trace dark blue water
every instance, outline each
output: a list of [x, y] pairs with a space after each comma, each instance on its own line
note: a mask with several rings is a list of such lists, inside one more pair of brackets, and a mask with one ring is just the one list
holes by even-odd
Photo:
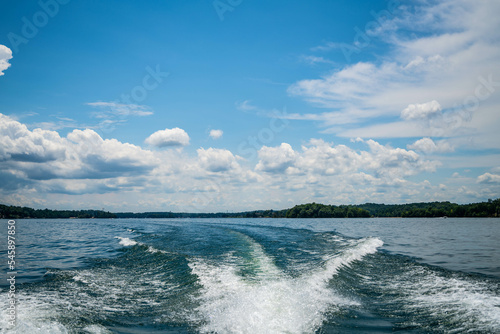
[[0, 332], [35, 333], [393, 333], [500, 333], [500, 219], [315, 219], [133, 220], [90, 220], [16, 220], [16, 289], [17, 311], [16, 327], [10, 331], [7, 315], [7, 220], [0, 222], [0, 247], [4, 258], [0, 286]]

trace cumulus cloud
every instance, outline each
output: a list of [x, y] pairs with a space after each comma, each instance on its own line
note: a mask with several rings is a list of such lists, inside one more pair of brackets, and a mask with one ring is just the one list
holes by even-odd
[[440, 153], [453, 152], [454, 150], [453, 146], [446, 142], [442, 141], [435, 142], [430, 138], [426, 137], [416, 141], [414, 143], [407, 146], [410, 149], [418, 151], [425, 153]]
[[205, 149], [201, 148], [197, 150], [198, 158], [200, 165], [205, 169], [212, 172], [221, 172], [230, 170], [238, 167], [235, 157], [229, 150], [223, 149], [217, 149], [211, 148]]
[[292, 166], [294, 163], [297, 155], [291, 146], [287, 143], [283, 143], [279, 146], [275, 147], [270, 147], [264, 146], [258, 151], [258, 155], [260, 159], [256, 167], [256, 170], [274, 173], [284, 172], [287, 168]]
[[271, 173], [282, 173], [286, 171], [297, 176], [309, 176], [348, 175], [363, 172], [371, 173], [374, 178], [383, 178], [386, 182], [397, 177], [402, 178], [422, 172], [434, 172], [440, 163], [436, 161], [425, 160], [415, 151], [385, 146], [373, 140], [362, 141], [367, 145], [369, 150], [358, 151], [344, 145], [334, 145], [318, 139], [311, 139], [307, 144], [302, 146], [300, 151], [295, 151], [287, 142], [275, 147], [263, 146], [258, 153], [260, 159], [255, 170]]
[[0, 161], [6, 161], [45, 162], [64, 158], [66, 149], [62, 140], [57, 132], [38, 129], [31, 131], [25, 125], [18, 122], [7, 116], [0, 114], [0, 133], [1, 137], [0, 154]]
[[485, 173], [477, 177], [477, 181], [478, 183], [491, 184], [500, 184], [500, 175], [489, 173]]
[[11, 65], [8, 61], [13, 58], [12, 55], [12, 51], [7, 47], [3, 45], [0, 45], [0, 76], [4, 75], [4, 71], [10, 67]]
[[406, 107], [401, 113], [401, 118], [407, 120], [422, 119], [426, 119], [435, 115], [442, 110], [441, 105], [435, 100], [429, 102], [421, 104], [411, 104]]
[[212, 139], [218, 139], [222, 137], [223, 133], [223, 131], [222, 130], [212, 129], [209, 134]]
[[138, 176], [149, 172], [158, 165], [158, 160], [152, 153], [134, 145], [120, 142], [115, 139], [102, 139], [94, 130], [74, 130], [65, 137], [61, 137], [57, 132], [39, 129], [29, 130], [26, 126], [7, 116], [0, 114], [0, 166], [3, 171], [19, 180], [24, 179], [26, 184], [40, 181], [39, 186], [48, 184], [49, 180], [89, 179], [100, 180], [108, 178]]
[[[455, 193], [456, 187], [451, 179], [434, 185], [427, 181], [414, 182], [408, 177], [422, 173], [433, 173], [440, 163], [421, 156], [418, 150], [406, 149], [384, 145], [374, 140], [356, 139], [353, 147], [313, 138], [295, 150], [287, 142], [273, 147], [262, 146], [258, 153], [259, 160], [256, 164], [240, 158], [227, 149], [199, 148], [194, 155], [184, 150], [147, 150], [135, 145], [114, 139], [105, 139], [91, 129], [75, 130], [63, 137], [56, 132], [38, 129], [31, 130], [22, 123], [0, 114], [0, 188], [12, 204], [14, 195], [25, 196], [24, 206], [37, 200], [53, 207], [54, 201], [65, 201], [67, 207], [74, 203], [94, 203], [119, 210], [147, 211], [167, 207], [171, 210], [204, 212], [229, 208], [247, 210], [265, 207], [284, 208], [300, 202], [320, 200], [329, 203], [346, 203], [371, 201], [399, 202], [408, 200], [451, 199], [445, 197]], [[478, 177], [474, 187], [491, 188], [499, 183], [495, 169]], [[72, 197], [57, 197], [57, 194], [68, 194]], [[425, 140], [417, 146], [425, 147]], [[433, 142], [438, 148], [440, 142]], [[439, 194], [439, 199], [431, 194]]]
[[152, 152], [143, 149], [138, 146], [127, 143], [123, 143], [115, 139], [103, 139], [93, 130], [88, 129], [84, 130], [74, 130], [67, 135], [67, 139], [72, 143], [72, 155], [81, 162], [83, 163], [84, 170], [87, 170], [86, 177], [96, 178], [101, 177], [112, 177], [132, 175], [139, 175], [150, 170], [158, 164], [158, 160], [154, 156]]
[[170, 129], [160, 130], [150, 135], [145, 141], [145, 143], [152, 146], [161, 147], [180, 147], [189, 145], [190, 139], [186, 131], [177, 127], [176, 128]]
[[382, 145], [371, 139], [363, 142], [368, 146], [369, 150], [358, 151], [344, 145], [335, 145], [319, 140], [313, 139], [306, 145], [302, 147], [302, 151], [298, 155], [295, 167], [303, 170], [326, 175], [340, 174], [344, 175], [352, 173], [367, 172], [372, 173], [376, 177], [403, 177], [416, 174], [423, 171], [434, 172], [439, 163], [435, 161], [424, 160], [414, 151]]
[[[280, 192], [279, 198], [300, 198], [300, 202], [309, 201], [333, 201], [343, 203], [356, 201], [361, 202], [378, 198], [382, 201], [401, 201], [415, 196], [430, 187], [423, 184], [413, 183], [408, 180], [409, 176], [427, 172], [435, 172], [440, 163], [436, 161], [424, 159], [417, 152], [381, 144], [373, 140], [357, 140], [365, 145], [364, 149], [356, 149], [343, 145], [336, 145], [320, 139], [312, 139], [297, 150], [293, 150], [291, 146], [285, 143], [275, 147], [263, 147], [259, 152], [259, 162], [255, 168], [264, 178], [265, 190]], [[398, 187], [398, 191], [393, 191], [394, 187]], [[439, 189], [435, 185], [434, 190]]]
[[411, 150], [407, 150], [400, 148], [394, 148], [382, 145], [371, 139], [366, 142], [370, 149], [370, 153], [364, 155], [364, 162], [367, 163], [367, 168], [373, 171], [377, 175], [382, 175], [388, 177], [403, 177], [413, 175], [423, 171], [430, 172], [435, 172], [440, 163], [436, 161], [424, 160], [415, 152]]
[[345, 173], [353, 171], [360, 167], [361, 156], [351, 149], [344, 145], [340, 145], [334, 146], [322, 140], [313, 139], [306, 145], [302, 146], [302, 152], [297, 159], [296, 167], [302, 170], [306, 170], [315, 173], [329, 175]]

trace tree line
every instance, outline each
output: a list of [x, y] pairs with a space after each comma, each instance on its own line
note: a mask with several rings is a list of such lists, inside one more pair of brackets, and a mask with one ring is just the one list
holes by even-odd
[[34, 209], [27, 207], [0, 205], [0, 217], [4, 219], [37, 218], [357, 218], [380, 217], [486, 217], [500, 217], [500, 199], [490, 200], [485, 202], [466, 204], [458, 204], [447, 202], [433, 202], [402, 204], [383, 204], [369, 203], [357, 205], [328, 205], [312, 203], [297, 205], [290, 209], [278, 210], [262, 210], [239, 212], [197, 213], [153, 212], [136, 213], [130, 212], [113, 213], [101, 210], [62, 210]]
[[466, 204], [458, 204], [447, 202], [414, 203], [408, 204], [391, 205], [368, 203], [357, 206], [368, 211], [369, 211], [372, 216], [377, 217], [457, 217], [500, 217], [500, 199], [490, 199], [486, 202]]
[[4, 219], [38, 218], [46, 219], [61, 218], [116, 218], [116, 215], [112, 213], [100, 210], [59, 210], [39, 209], [35, 209], [27, 207], [13, 206], [9, 206], [0, 204], [0, 217]]
[[457, 204], [449, 202], [429, 202], [405, 204], [383, 204], [369, 203], [358, 205], [343, 205], [337, 206], [312, 203], [308, 204], [298, 205], [288, 210], [285, 216], [288, 218], [353, 218], [376, 217], [402, 217], [406, 218], [417, 217], [500, 217], [500, 199], [492, 200], [485, 202], [466, 204]]

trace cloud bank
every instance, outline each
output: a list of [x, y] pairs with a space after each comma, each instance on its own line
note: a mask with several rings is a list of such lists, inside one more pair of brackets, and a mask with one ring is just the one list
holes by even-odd
[[[258, 151], [258, 159], [254, 162], [244, 159], [227, 149], [209, 147], [197, 149], [193, 154], [182, 150], [151, 150], [115, 139], [104, 139], [92, 129], [70, 131], [65, 137], [56, 132], [37, 128], [31, 130], [24, 124], [0, 113], [0, 178], [3, 195], [1, 201], [16, 204], [16, 200], [28, 205], [71, 206], [92, 205], [105, 206], [115, 210], [133, 210], [138, 211], [166, 209], [171, 210], [198, 211], [216, 210], [228, 207], [238, 209], [281, 208], [307, 201], [319, 201], [333, 203], [359, 203], [382, 199], [387, 202], [402, 202], [410, 198], [414, 200], [449, 199], [464, 193], [470, 198], [488, 195], [500, 186], [498, 171], [493, 169], [476, 178], [466, 178], [469, 187], [463, 188], [464, 178], [460, 179], [460, 188], [456, 177], [436, 182], [412, 180], [414, 176], [430, 176], [443, 164], [439, 161], [422, 155], [450, 149], [445, 142], [435, 142], [429, 138], [420, 139], [406, 149], [384, 145], [374, 140], [357, 139], [354, 143], [358, 148], [327, 142], [321, 139], [312, 139], [297, 148], [285, 142], [275, 146], [262, 146]], [[183, 147], [189, 143], [189, 135], [182, 128], [159, 130], [145, 140], [146, 144], [156, 147]], [[60, 193], [70, 196], [61, 198]]]

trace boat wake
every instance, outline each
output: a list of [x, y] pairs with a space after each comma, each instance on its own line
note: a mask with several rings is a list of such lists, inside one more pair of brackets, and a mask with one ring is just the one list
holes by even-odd
[[260, 245], [248, 236], [242, 235], [241, 239], [248, 245], [248, 252], [242, 256], [228, 255], [224, 263], [212, 263], [205, 259], [195, 259], [188, 263], [193, 272], [197, 276], [202, 287], [199, 299], [200, 305], [197, 309], [201, 324], [200, 331], [206, 333], [311, 333], [318, 329], [329, 314], [339, 312], [342, 306], [351, 305], [359, 305], [357, 301], [344, 297], [329, 286], [329, 280], [335, 276], [340, 268], [350, 266], [353, 262], [361, 260], [365, 256], [375, 252], [384, 243], [376, 238], [359, 239], [349, 248], [337, 254], [324, 258], [323, 266], [311, 272], [307, 272], [297, 277], [291, 277], [278, 268], [271, 257], [266, 254]]

